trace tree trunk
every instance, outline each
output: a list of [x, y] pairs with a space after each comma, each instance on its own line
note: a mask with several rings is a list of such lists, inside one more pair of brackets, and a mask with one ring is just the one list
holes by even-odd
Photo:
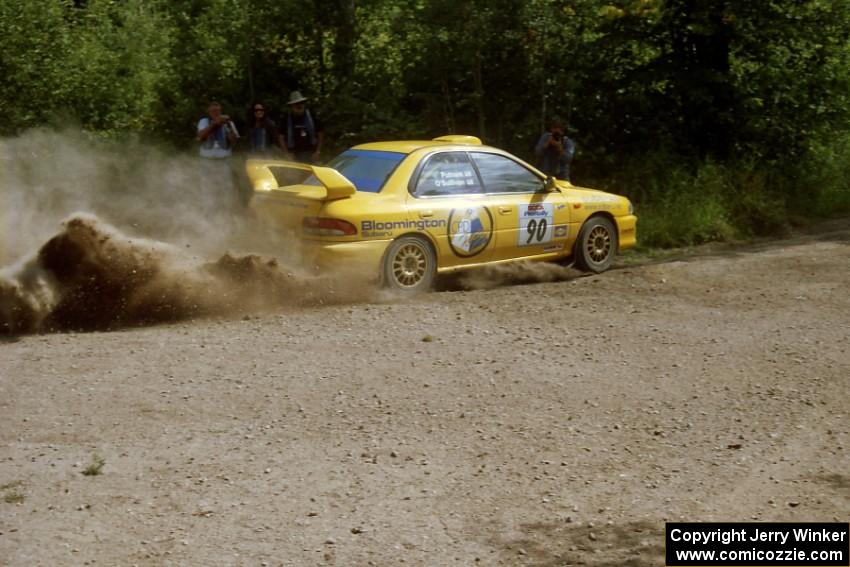
[[474, 91], [473, 95], [475, 102], [478, 126], [478, 135], [482, 140], [486, 138], [485, 125], [486, 120], [484, 106], [484, 98], [482, 72], [482, 58], [480, 48], [476, 49], [473, 71]]
[[334, 2], [336, 10], [335, 25], [335, 38], [333, 50], [333, 60], [334, 72], [336, 76], [338, 88], [344, 88], [354, 71], [355, 63], [355, 46], [357, 37], [356, 26], [356, 13], [354, 0], [337, 0]]
[[443, 77], [441, 83], [445, 104], [445, 109], [446, 125], [448, 130], [447, 133], [455, 133], [455, 124], [452, 100], [451, 99], [451, 95], [448, 83], [445, 77]]
[[686, 139], [691, 140], [700, 154], [708, 154], [722, 158], [728, 155], [731, 130], [734, 126], [730, 121], [730, 112], [733, 101], [730, 72], [730, 54], [731, 32], [724, 20], [725, 0], [676, 0], [670, 4], [671, 15], [670, 24], [673, 35], [671, 68], [670, 72], [678, 84]]

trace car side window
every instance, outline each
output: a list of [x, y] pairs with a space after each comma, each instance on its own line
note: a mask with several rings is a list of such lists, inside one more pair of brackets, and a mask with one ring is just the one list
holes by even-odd
[[541, 191], [544, 187], [543, 180], [526, 168], [515, 161], [501, 155], [478, 152], [473, 152], [472, 154], [481, 176], [486, 193], [528, 193]]
[[470, 159], [465, 152], [444, 152], [432, 155], [424, 165], [417, 181], [414, 196], [418, 197], [429, 196], [443, 196], [460, 195], [482, 193], [482, 188], [478, 176]]

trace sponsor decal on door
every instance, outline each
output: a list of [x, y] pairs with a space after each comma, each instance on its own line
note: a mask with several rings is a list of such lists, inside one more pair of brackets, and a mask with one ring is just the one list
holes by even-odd
[[517, 246], [522, 247], [543, 245], [551, 241], [553, 237], [554, 223], [553, 205], [548, 203], [534, 203], [519, 206], [519, 230]]

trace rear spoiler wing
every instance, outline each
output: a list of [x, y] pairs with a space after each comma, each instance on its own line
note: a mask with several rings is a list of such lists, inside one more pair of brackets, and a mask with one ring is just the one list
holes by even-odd
[[301, 178], [291, 185], [299, 184], [312, 174], [325, 189], [326, 195], [318, 199], [324, 201], [336, 200], [346, 198], [356, 193], [356, 189], [353, 183], [339, 172], [331, 168], [281, 160], [268, 160], [248, 159], [246, 163], [246, 171], [252, 187], [255, 192], [266, 192], [282, 187], [275, 173], [292, 176]]

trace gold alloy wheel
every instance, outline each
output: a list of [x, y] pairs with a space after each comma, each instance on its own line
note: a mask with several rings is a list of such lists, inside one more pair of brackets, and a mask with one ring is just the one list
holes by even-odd
[[606, 260], [611, 251], [612, 245], [611, 235], [605, 226], [597, 225], [591, 231], [586, 241], [586, 249], [589, 257], [595, 262], [599, 263]]
[[392, 268], [392, 273], [394, 278], [399, 285], [403, 287], [413, 287], [420, 283], [426, 275], [428, 266], [428, 256], [423, 244], [415, 242], [409, 242], [398, 249], [393, 259]]

